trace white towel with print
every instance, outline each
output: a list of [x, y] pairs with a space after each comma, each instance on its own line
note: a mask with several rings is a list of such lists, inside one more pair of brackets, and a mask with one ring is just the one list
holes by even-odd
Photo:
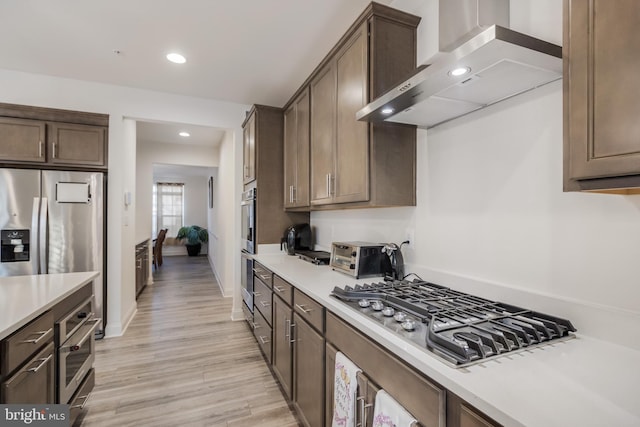
[[332, 427], [355, 427], [356, 402], [357, 386], [357, 373], [362, 371], [358, 367], [341, 352], [337, 352], [335, 360], [334, 385], [334, 409], [332, 423]]
[[376, 394], [374, 410], [373, 427], [409, 427], [418, 421], [413, 416], [384, 390], [379, 390]]

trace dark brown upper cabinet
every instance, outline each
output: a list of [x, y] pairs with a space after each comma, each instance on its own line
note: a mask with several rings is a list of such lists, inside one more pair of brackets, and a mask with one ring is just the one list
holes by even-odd
[[[415, 69], [416, 47], [416, 28], [421, 18], [372, 2], [329, 53], [285, 107], [288, 111], [308, 89], [310, 100], [310, 154], [309, 169], [306, 173], [309, 177], [309, 210], [415, 205], [416, 146], [416, 130], [414, 126], [391, 124], [371, 124], [355, 120], [356, 112], [374, 99], [400, 82]], [[305, 172], [298, 168], [298, 177]], [[285, 176], [291, 173], [285, 166]]]
[[11, 166], [37, 165], [51, 167], [106, 169], [108, 150], [108, 115], [5, 104], [0, 104], [0, 164]]
[[301, 208], [308, 210], [309, 204], [309, 144], [310, 120], [309, 89], [302, 91], [286, 110], [284, 114], [284, 207], [289, 210], [293, 210]]
[[564, 139], [564, 191], [594, 191], [627, 194], [640, 194], [640, 89], [634, 71], [640, 68], [640, 58], [636, 47], [640, 45], [640, 17], [637, 0], [621, 0], [614, 2], [603, 0], [565, 0], [564, 5]]

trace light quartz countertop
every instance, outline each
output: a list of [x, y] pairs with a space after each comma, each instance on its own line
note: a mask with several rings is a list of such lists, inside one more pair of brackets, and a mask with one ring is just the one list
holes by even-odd
[[98, 276], [100, 272], [83, 272], [79, 273], [44, 274], [38, 275], [7, 277], [0, 278], [0, 340], [5, 338], [61, 301]]
[[[411, 342], [407, 341], [330, 295], [333, 287], [381, 281], [381, 278], [353, 279], [326, 266], [317, 266], [283, 253], [269, 253], [253, 256], [256, 260], [323, 305], [329, 310], [424, 374], [451, 391], [506, 427], [606, 427], [640, 427], [640, 395], [636, 392], [640, 381], [640, 351], [603, 341], [580, 334], [580, 324], [573, 324], [578, 330], [576, 338], [506, 355], [463, 368], [455, 369]], [[564, 313], [547, 313], [562, 318]]]

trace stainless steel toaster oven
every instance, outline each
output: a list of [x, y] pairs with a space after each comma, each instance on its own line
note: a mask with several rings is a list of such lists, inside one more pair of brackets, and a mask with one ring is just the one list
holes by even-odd
[[341, 272], [357, 278], [379, 276], [383, 276], [389, 271], [389, 267], [388, 257], [382, 252], [383, 244], [356, 241], [354, 242], [333, 242], [330, 261], [330, 264], [333, 270]]

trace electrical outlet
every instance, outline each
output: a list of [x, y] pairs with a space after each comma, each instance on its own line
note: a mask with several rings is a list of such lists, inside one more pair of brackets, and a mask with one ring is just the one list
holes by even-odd
[[415, 234], [415, 230], [413, 229], [406, 229], [405, 232], [405, 236], [404, 240], [406, 241], [406, 240], [410, 241], [404, 246], [413, 247], [414, 243]]

